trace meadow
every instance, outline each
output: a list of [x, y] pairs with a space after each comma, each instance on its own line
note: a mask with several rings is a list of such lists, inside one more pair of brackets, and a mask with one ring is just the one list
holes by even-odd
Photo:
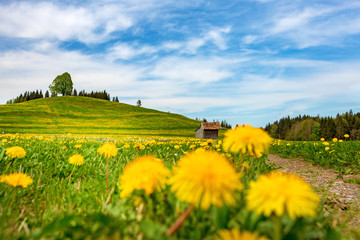
[[[324, 203], [308, 184], [294, 175], [279, 174], [267, 160], [267, 147], [272, 141], [264, 131], [246, 127], [240, 134], [237, 130], [229, 130], [222, 140], [203, 140], [192, 138], [159, 136], [137, 137], [96, 136], [67, 134], [63, 135], [7, 134], [0, 135], [1, 144], [0, 153], [0, 239], [342, 239], [341, 229], [332, 227], [330, 218], [323, 214], [322, 207]], [[282, 148], [288, 151], [290, 146], [274, 141], [270, 150], [280, 152]], [[357, 146], [343, 141], [344, 146], [331, 146], [338, 152]], [[321, 142], [304, 145], [313, 152], [318, 152]], [[21, 177], [8, 177], [15, 173], [27, 174]], [[298, 149], [300, 143], [291, 143]], [[11, 147], [20, 147], [24, 151], [17, 149]]]
[[58, 134], [65, 134], [69, 133], [86, 135], [134, 135], [139, 136], [143, 135], [193, 137], [196, 129], [200, 126], [200, 122], [180, 115], [136, 106], [99, 99], [87, 97], [71, 96], [64, 96], [60, 97], [44, 98], [15, 104], [0, 105], [0, 131], [8, 133]]
[[315, 165], [332, 169], [339, 174], [358, 174], [360, 171], [360, 141], [350, 141], [347, 134], [343, 139], [334, 138], [326, 142], [324, 138], [319, 141], [288, 141], [278, 140], [273, 142], [270, 152], [285, 158], [301, 158]]

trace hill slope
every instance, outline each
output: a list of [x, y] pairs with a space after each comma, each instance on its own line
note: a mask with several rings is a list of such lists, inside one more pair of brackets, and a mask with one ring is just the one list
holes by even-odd
[[194, 132], [199, 126], [201, 122], [184, 117], [181, 115], [168, 113], [140, 107], [98, 99], [85, 97], [64, 96], [66, 97], [61, 97], [38, 99], [21, 103], [9, 105], [0, 105], [0, 132], [13, 133], [36, 133], [63, 134], [68, 133], [83, 134], [140, 135], [184, 136], [194, 137]]

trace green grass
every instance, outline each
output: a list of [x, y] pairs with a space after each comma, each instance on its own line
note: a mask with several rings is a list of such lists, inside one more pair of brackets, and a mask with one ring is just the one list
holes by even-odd
[[60, 97], [39, 99], [11, 105], [0, 105], [0, 131], [7, 133], [60, 134], [70, 133], [77, 134], [120, 135], [146, 135], [194, 137], [194, 132], [200, 125], [199, 121], [193, 120], [178, 114], [173, 114], [145, 108], [93, 98], [83, 97], [66, 96]]

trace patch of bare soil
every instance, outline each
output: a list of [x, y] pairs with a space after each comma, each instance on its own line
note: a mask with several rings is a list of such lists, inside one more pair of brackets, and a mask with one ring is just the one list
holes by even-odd
[[348, 224], [355, 228], [360, 226], [360, 218], [359, 214], [360, 206], [360, 185], [343, 182], [347, 179], [352, 178], [360, 178], [360, 175], [344, 175], [340, 176], [330, 169], [326, 169], [321, 167], [315, 166], [301, 159], [286, 159], [272, 154], [268, 154], [268, 159], [278, 167], [280, 168], [279, 171], [293, 173], [295, 173], [305, 179], [309, 183], [314, 186], [314, 188], [320, 195], [326, 199], [325, 206], [325, 211], [336, 212], [336, 216], [338, 223], [334, 223], [335, 225], [345, 221]]

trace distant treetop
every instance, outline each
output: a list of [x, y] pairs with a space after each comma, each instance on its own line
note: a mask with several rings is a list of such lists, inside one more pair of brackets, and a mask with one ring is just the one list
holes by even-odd
[[58, 75], [53, 81], [51, 85], [49, 85], [49, 88], [52, 94], [52, 95], [61, 94], [64, 96], [73, 94], [72, 93], [73, 87], [73, 82], [72, 82], [70, 74], [67, 72], [66, 72], [61, 75]]

